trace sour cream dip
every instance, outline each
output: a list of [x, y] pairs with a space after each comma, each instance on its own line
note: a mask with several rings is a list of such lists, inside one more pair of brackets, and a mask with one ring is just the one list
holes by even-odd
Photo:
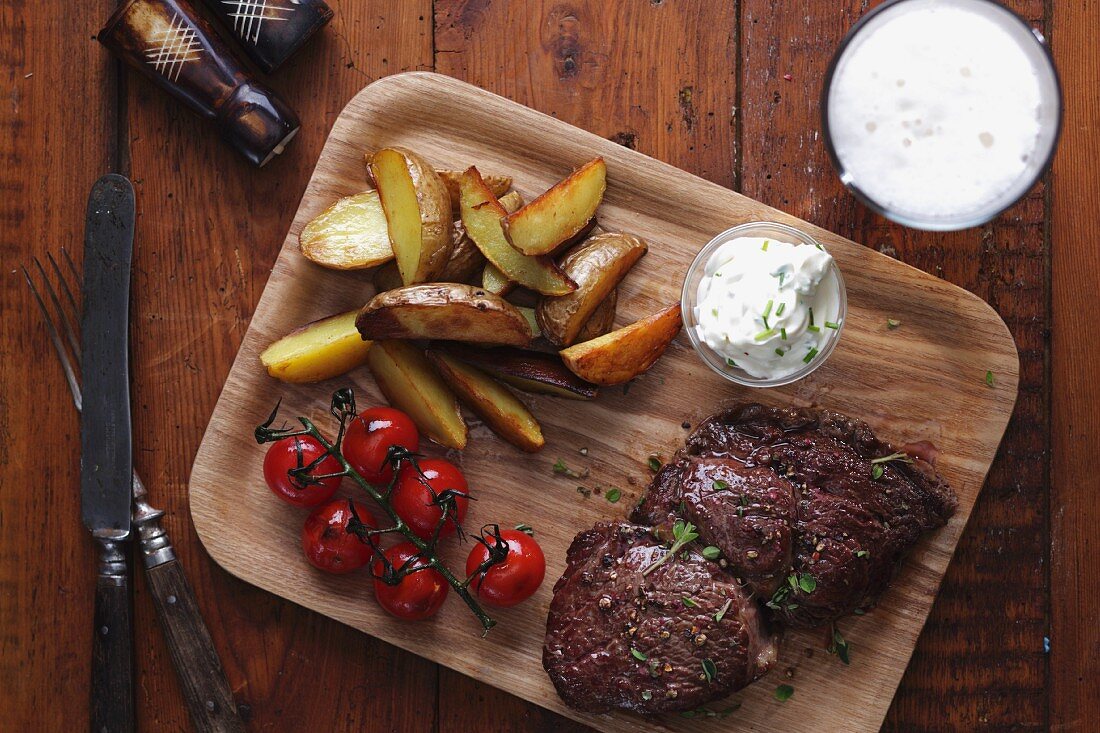
[[827, 350], [829, 343], [837, 337], [843, 323], [841, 309], [841, 288], [833, 258], [818, 244], [793, 243], [763, 236], [739, 236], [722, 244], [707, 258], [697, 289], [694, 307], [694, 328], [697, 339], [724, 361], [729, 368], [742, 370], [753, 378], [768, 380], [783, 379], [806, 369]]
[[1020, 198], [1042, 174], [1052, 155], [1059, 127], [1061, 106], [1056, 72], [1044, 46], [1020, 18], [999, 4], [985, 0], [899, 0], [870, 13], [854, 28], [835, 58], [824, 99], [826, 135], [842, 181], [888, 217], [924, 229], [956, 229], [983, 223]]

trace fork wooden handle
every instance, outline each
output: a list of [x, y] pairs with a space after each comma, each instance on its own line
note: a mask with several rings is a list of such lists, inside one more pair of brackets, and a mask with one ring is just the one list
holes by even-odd
[[236, 733], [244, 731], [223, 669], [194, 597], [192, 589], [178, 561], [173, 559], [147, 569], [147, 577], [159, 618], [195, 730], [201, 733]]
[[91, 733], [131, 733], [135, 726], [133, 690], [133, 657], [131, 617], [127, 563], [123, 543], [113, 540], [100, 538], [101, 551], [95, 598], [94, 617], [90, 727]]

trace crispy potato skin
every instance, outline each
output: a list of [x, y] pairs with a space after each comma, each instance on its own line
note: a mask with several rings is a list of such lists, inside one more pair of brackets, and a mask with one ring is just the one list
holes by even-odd
[[461, 178], [462, 200], [462, 220], [467, 232], [488, 260], [508, 279], [543, 294], [561, 295], [576, 290], [576, 286], [549, 258], [525, 256], [513, 248], [505, 238], [499, 221], [507, 212], [485, 184], [476, 168], [470, 167]]
[[537, 309], [539, 323], [545, 337], [552, 343], [559, 346], [569, 346], [576, 342], [581, 329], [608, 295], [621, 281], [630, 269], [647, 251], [647, 244], [640, 238], [626, 233], [606, 232], [592, 237], [567, 254], [561, 263], [561, 268], [578, 286], [576, 290], [565, 295], [543, 298]]
[[[452, 170], [438, 170], [437, 173], [447, 190], [450, 197], [453, 215], [457, 216], [460, 211], [460, 180], [463, 172]], [[504, 204], [504, 197], [512, 185], [512, 177], [487, 174], [482, 177], [492, 193]], [[520, 208], [521, 204], [513, 209], [509, 209], [509, 213]]]
[[356, 310], [312, 322], [297, 329], [273, 343], [260, 355], [260, 359], [270, 376], [287, 383], [312, 383], [339, 376], [365, 363], [372, 342], [363, 340], [355, 327]]
[[406, 341], [376, 341], [368, 353], [368, 366], [380, 389], [390, 404], [406, 412], [424, 435], [443, 446], [461, 450], [467, 445], [467, 428], [462, 418], [455, 396], [428, 361], [422, 350]]
[[441, 353], [428, 351], [428, 355], [443, 378], [459, 396], [460, 400], [482, 419], [496, 434], [506, 441], [526, 452], [536, 452], [542, 448], [545, 442], [540, 425], [523, 403], [505, 387], [480, 370]]
[[[379, 194], [387, 222], [390, 240], [404, 284], [433, 281], [443, 270], [453, 250], [453, 224], [450, 200], [446, 187], [434, 169], [422, 158], [410, 150], [395, 147], [378, 150], [369, 159], [368, 168], [373, 182]], [[402, 166], [413, 188], [417, 212], [411, 211], [412, 203], [407, 196], [407, 183], [403, 182]], [[415, 218], [419, 218], [419, 236], [415, 234]]]
[[508, 302], [479, 288], [459, 283], [438, 283], [403, 287], [379, 293], [359, 311], [356, 325], [364, 339], [440, 339], [523, 346], [529, 344], [534, 336], [525, 316]]
[[595, 398], [599, 392], [597, 386], [579, 378], [568, 369], [557, 354], [521, 350], [509, 347], [479, 348], [456, 344], [434, 344], [433, 349], [483, 370], [513, 386], [524, 391], [573, 399], [586, 400]]
[[613, 385], [627, 382], [650, 368], [664, 352], [683, 326], [680, 305], [675, 304], [649, 317], [595, 339], [572, 346], [559, 353], [568, 368], [583, 379], [601, 385]]
[[592, 219], [603, 197], [606, 187], [606, 165], [602, 158], [596, 158], [582, 166], [560, 181], [526, 206], [514, 213], [504, 217], [501, 224], [508, 241], [521, 253], [532, 256], [548, 254], [582, 230]]
[[331, 269], [346, 270], [367, 269], [393, 260], [394, 256], [380, 199], [376, 191], [367, 191], [340, 199], [304, 226], [299, 236], [299, 248], [304, 256], [317, 264]]
[[[585, 342], [612, 331], [617, 308], [618, 288], [611, 291], [603, 301], [599, 303], [596, 309], [581, 328], [577, 336], [577, 342]], [[541, 333], [541, 326], [539, 332]]]

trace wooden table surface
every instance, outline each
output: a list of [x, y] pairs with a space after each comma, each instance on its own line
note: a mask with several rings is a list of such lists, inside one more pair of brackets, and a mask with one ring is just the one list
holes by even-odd
[[[891, 225], [856, 203], [838, 184], [819, 135], [818, 98], [827, 59], [845, 31], [874, 1], [784, 3], [779, 0], [343, 0], [331, 25], [270, 81], [302, 115], [303, 130], [284, 155], [262, 170], [252, 169], [218, 141], [208, 127], [132, 73], [123, 73], [92, 38], [115, 3], [7, 0], [0, 7], [0, 241], [6, 264], [0, 294], [0, 652], [0, 730], [25, 731], [86, 730], [94, 551], [78, 515], [78, 422], [17, 265], [63, 246], [80, 255], [85, 198], [94, 179], [112, 170], [134, 179], [139, 209], [133, 283], [132, 331], [135, 462], [166, 519], [250, 729], [278, 731], [574, 731], [577, 725], [261, 592], [229, 576], [207, 557], [191, 526], [187, 503], [187, 471], [329, 127], [346, 101], [370, 80], [408, 69], [431, 69], [469, 81], [793, 213], [965, 287], [991, 303], [1008, 323], [1021, 353], [1021, 389], [1016, 414], [884, 726], [886, 730], [1096, 730], [1100, 713], [1100, 479], [1090, 463], [1100, 445], [1100, 373], [1092, 346], [1096, 290], [1100, 289], [1100, 59], [1092, 40], [1100, 18], [1097, 0], [1012, 0], [1008, 4], [1048, 35], [1061, 71], [1067, 104], [1062, 143], [1052, 174], [1014, 208], [988, 226], [952, 234], [926, 234]], [[190, 725], [141, 574], [134, 593], [140, 729], [186, 731]]]

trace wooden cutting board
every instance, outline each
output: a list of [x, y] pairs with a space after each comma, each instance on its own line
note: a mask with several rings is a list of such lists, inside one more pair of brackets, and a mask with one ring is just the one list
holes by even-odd
[[[333, 127], [199, 448], [190, 479], [190, 504], [196, 528], [211, 556], [233, 575], [392, 643], [605, 731], [701, 730], [875, 731], [882, 722], [1010, 417], [1017, 394], [1018, 357], [1006, 325], [986, 303], [958, 287], [707, 181], [470, 85], [437, 74], [417, 72], [388, 77], [371, 84], [350, 101]], [[533, 600], [494, 614], [500, 624], [485, 637], [464, 605], [452, 598], [432, 621], [408, 624], [389, 617], [373, 602], [368, 575], [326, 576], [308, 566], [299, 547], [304, 512], [275, 500], [260, 474], [264, 447], [256, 445], [252, 432], [282, 397], [282, 417], [304, 415], [326, 427], [329, 396], [336, 387], [353, 384], [361, 407], [381, 400], [366, 369], [318, 385], [288, 386], [268, 378], [257, 358], [265, 345], [305, 322], [362, 305], [372, 292], [368, 273], [338, 273], [315, 266], [300, 255], [296, 240], [303, 225], [339, 197], [367, 189], [363, 152], [387, 145], [409, 146], [440, 168], [460, 169], [476, 163], [484, 173], [508, 173], [528, 200], [584, 161], [603, 155], [608, 165], [608, 188], [598, 217], [605, 227], [638, 233], [650, 243], [650, 250], [619, 288], [618, 326], [678, 301], [685, 270], [696, 252], [718, 232], [746, 221], [775, 220], [804, 229], [829, 247], [848, 281], [849, 315], [841, 342], [829, 361], [809, 378], [784, 389], [755, 390], [727, 383], [702, 364], [682, 333], [660, 362], [627, 390], [608, 387], [594, 403], [524, 395], [545, 429], [547, 445], [539, 455], [521, 454], [475, 423], [468, 448], [457, 456], [477, 497], [467, 523], [532, 524], [548, 559], [547, 580]], [[560, 701], [540, 664], [546, 610], [571, 538], [598, 520], [624, 518], [651, 477], [647, 456], [671, 456], [692, 426], [721, 407], [748, 399], [783, 405], [820, 405], [865, 419], [894, 444], [929, 440], [940, 452], [938, 468], [960, 495], [959, 511], [948, 526], [925, 539], [910, 556], [875, 611], [839, 623], [851, 647], [850, 667], [826, 652], [822, 631], [789, 633], [774, 672], [714, 709], [740, 701], [741, 709], [723, 720], [688, 720], [676, 715], [646, 719], [627, 714], [592, 716], [573, 712]], [[619, 503], [578, 493], [577, 485], [621, 488]], [[558, 458], [592, 474], [581, 482], [551, 472]], [[782, 704], [772, 695], [781, 682], [795, 687], [794, 697]], [[452, 546], [446, 556], [459, 568], [468, 548]], [[888, 317], [902, 322], [896, 330], [887, 329]]]

